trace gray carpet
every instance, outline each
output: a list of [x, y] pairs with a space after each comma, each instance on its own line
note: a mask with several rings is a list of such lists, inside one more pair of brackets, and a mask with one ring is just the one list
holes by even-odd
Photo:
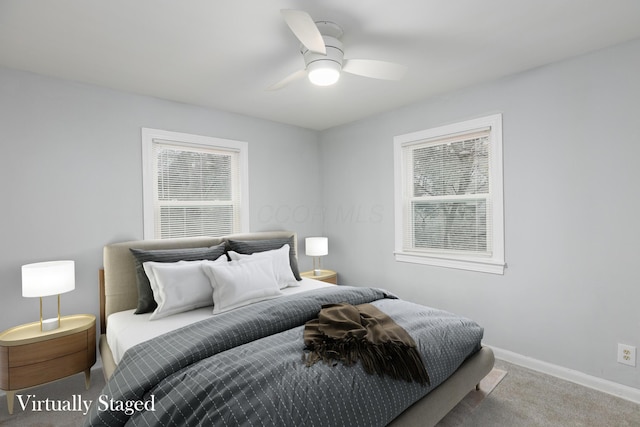
[[497, 360], [495, 367], [509, 372], [498, 386], [478, 405], [474, 407], [465, 404], [466, 398], [439, 423], [438, 427], [570, 427], [576, 426], [591, 427], [607, 427], [640, 426], [640, 405], [585, 387], [515, 365]]
[[469, 392], [465, 397], [436, 427], [452, 427], [462, 425], [464, 421], [470, 418], [473, 412], [491, 393], [501, 382], [507, 376], [507, 371], [494, 367], [490, 373], [481, 381], [478, 388]]
[[[631, 426], [640, 426], [640, 405], [498, 360], [495, 365], [497, 369], [484, 380], [479, 391], [473, 391], [439, 423], [437, 427], [531, 427], [612, 426], [616, 427]], [[3, 395], [0, 401], [0, 425], [8, 427], [73, 427], [81, 425], [83, 417], [81, 412], [33, 412], [29, 409], [23, 412], [17, 399], [14, 404], [14, 415], [8, 415], [6, 399]], [[24, 391], [22, 395], [35, 394], [37, 399], [68, 399], [79, 394], [86, 400], [96, 399], [104, 384], [100, 369], [92, 371], [92, 385], [88, 391], [84, 390], [84, 375], [78, 374], [66, 379]]]

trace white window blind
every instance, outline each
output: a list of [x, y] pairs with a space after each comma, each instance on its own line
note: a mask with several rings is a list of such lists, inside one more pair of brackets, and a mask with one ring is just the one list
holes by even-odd
[[246, 143], [148, 129], [143, 131], [143, 143], [146, 154], [144, 162], [147, 166], [145, 176], [145, 237], [154, 238], [169, 238], [193, 236], [218, 236], [247, 231], [246, 222], [246, 164]]
[[396, 137], [395, 142], [396, 170], [396, 260], [501, 273], [504, 266], [503, 253], [501, 142], [500, 116], [485, 118]]

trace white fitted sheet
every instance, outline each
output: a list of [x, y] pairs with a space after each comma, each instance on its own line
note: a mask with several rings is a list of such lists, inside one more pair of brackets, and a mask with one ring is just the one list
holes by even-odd
[[[209, 306], [155, 320], [149, 320], [151, 313], [137, 315], [133, 314], [135, 309], [114, 313], [109, 316], [107, 322], [107, 340], [116, 364], [121, 360], [126, 350], [138, 344], [168, 332], [213, 316], [212, 311], [212, 306]], [[308, 278], [302, 278], [298, 287], [288, 287], [281, 290], [283, 294], [288, 295], [334, 285]]]

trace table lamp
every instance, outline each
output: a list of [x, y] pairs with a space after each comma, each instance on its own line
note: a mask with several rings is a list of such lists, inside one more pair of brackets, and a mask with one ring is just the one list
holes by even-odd
[[305, 255], [313, 257], [313, 266], [314, 276], [318, 276], [321, 275], [321, 261], [320, 257], [328, 254], [328, 237], [309, 237], [305, 239]]
[[[46, 331], [56, 329], [60, 326], [60, 294], [70, 291], [75, 290], [75, 266], [74, 261], [56, 261], [27, 264], [22, 266], [22, 297], [40, 297], [40, 319], [41, 331]], [[43, 320], [42, 297], [58, 295], [58, 313], [57, 318], [52, 318]]]

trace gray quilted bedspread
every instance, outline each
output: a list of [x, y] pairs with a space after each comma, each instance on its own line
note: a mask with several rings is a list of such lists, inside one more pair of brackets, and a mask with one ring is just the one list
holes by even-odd
[[[336, 286], [260, 302], [222, 314], [143, 343], [127, 351], [116, 370], [85, 418], [87, 426], [260, 426], [383, 426], [447, 378], [470, 355], [479, 349], [484, 330], [473, 321], [442, 311], [401, 300], [380, 289]], [[431, 380], [430, 386], [366, 374], [359, 364], [350, 367], [320, 363], [307, 368], [302, 360], [304, 323], [317, 316], [323, 304], [341, 302], [357, 305], [370, 302], [391, 317], [413, 337], [417, 344]]]

